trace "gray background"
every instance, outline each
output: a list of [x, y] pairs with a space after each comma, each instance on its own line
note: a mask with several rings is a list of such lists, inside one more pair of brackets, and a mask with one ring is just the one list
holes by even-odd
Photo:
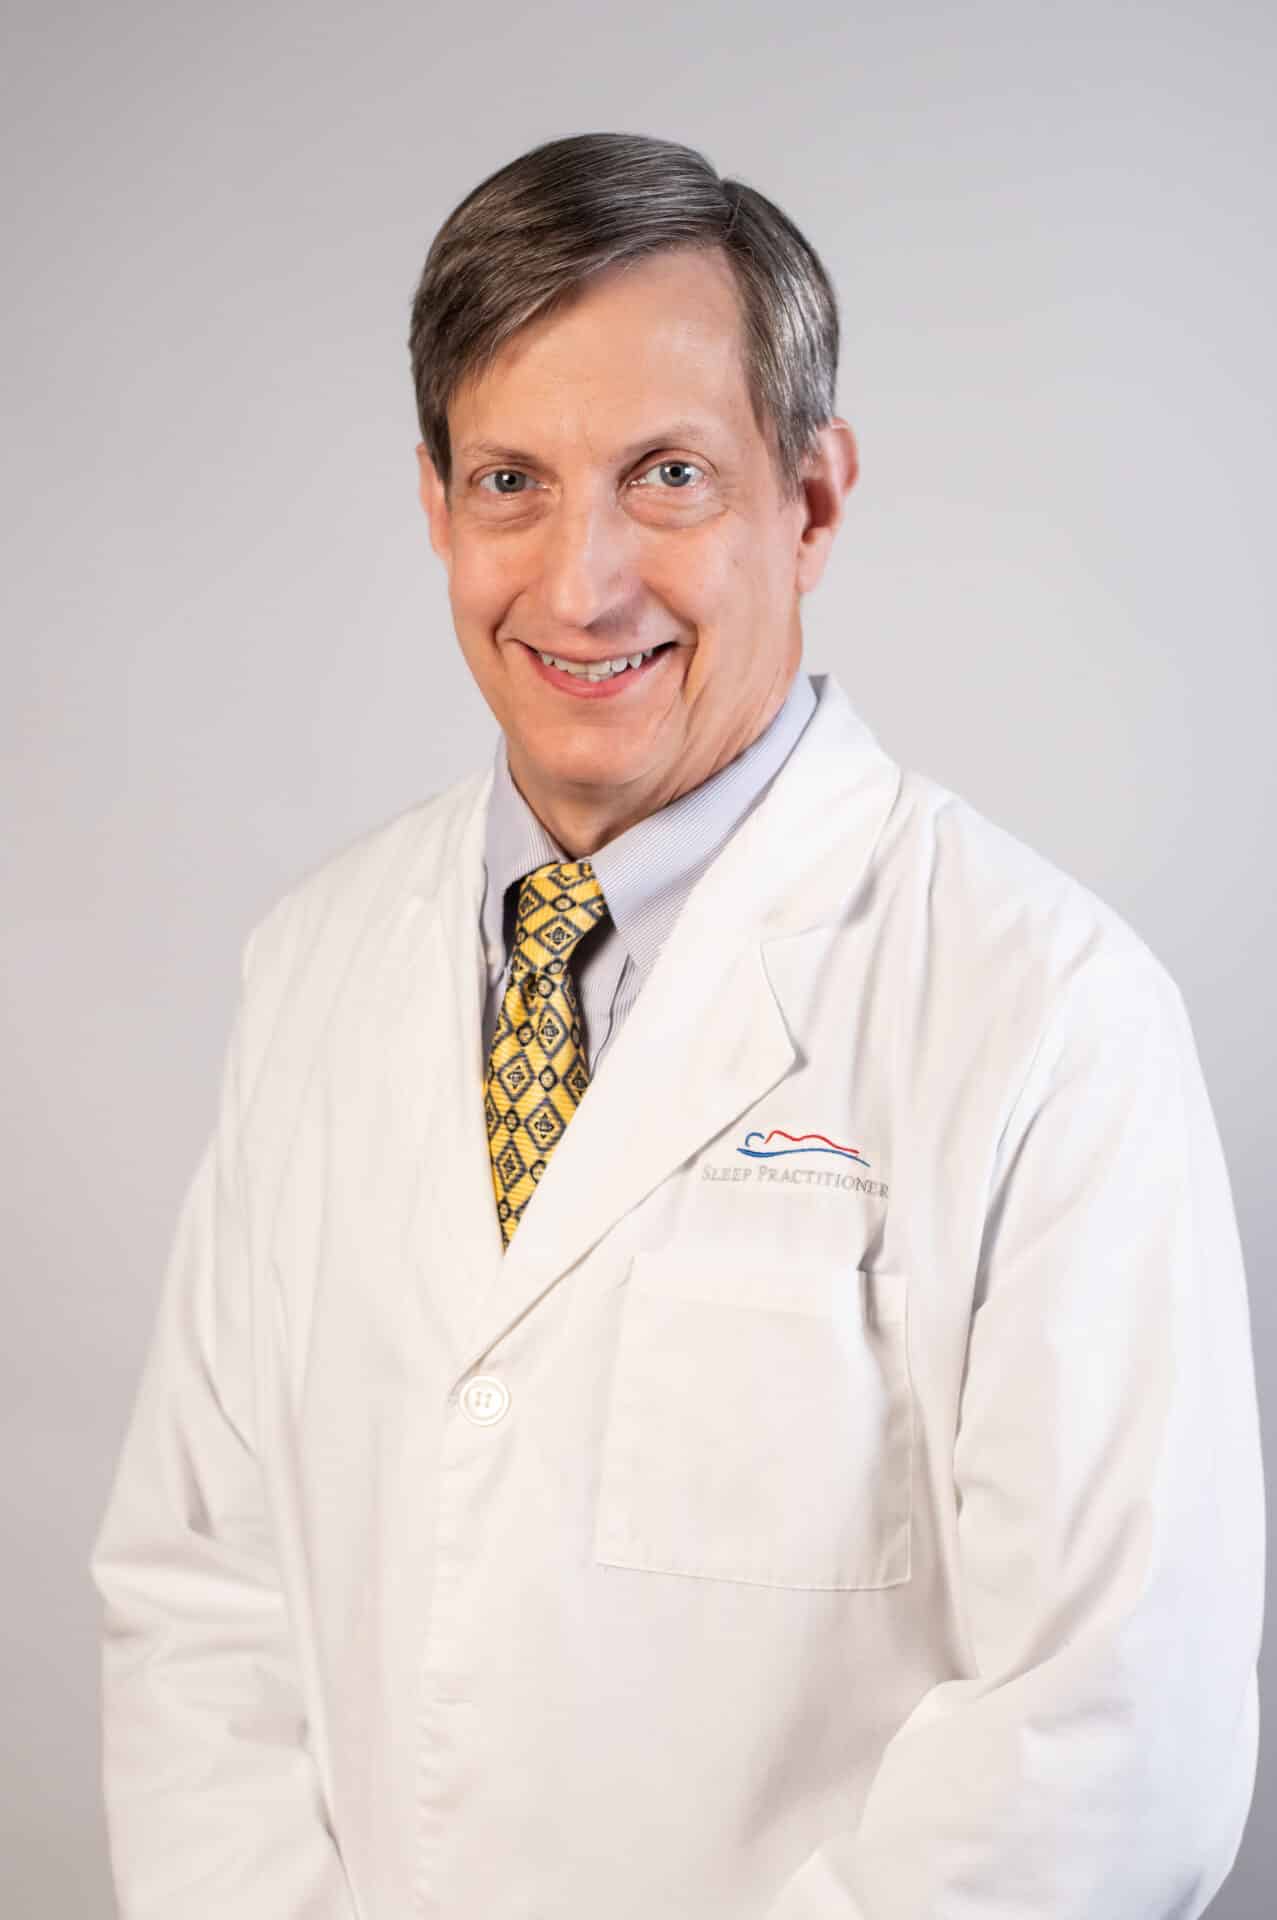
[[[183, 1191], [209, 1123], [243, 935], [279, 892], [337, 847], [475, 765], [494, 733], [463, 666], [418, 504], [406, 332], [411, 290], [433, 230], [471, 185], [530, 144], [567, 133], [617, 127], [685, 139], [777, 200], [814, 240], [839, 287], [846, 332], [838, 403], [859, 434], [864, 468], [825, 584], [806, 604], [808, 669], [833, 668], [888, 751], [953, 788], [1117, 906], [1182, 986], [1224, 1139], [1248, 1261], [1257, 1363], [1271, 1449], [1277, 1346], [1273, 1285], [1273, 614], [1275, 14], [1263, 4], [871, 6], [646, 3], [611, 22], [595, 0], [445, 7], [137, 4], [9, 10], [4, 145], [4, 567], [3, 1022], [5, 1581], [0, 1876], [15, 1883], [3, 1908], [51, 1920], [112, 1912], [97, 1788], [97, 1602], [86, 1571]], [[1265, 1648], [1265, 1744], [1248, 1837], [1212, 1913], [1254, 1920], [1272, 1909], [1277, 1661]]]

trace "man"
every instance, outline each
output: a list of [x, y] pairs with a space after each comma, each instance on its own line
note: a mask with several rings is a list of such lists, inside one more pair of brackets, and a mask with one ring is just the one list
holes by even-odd
[[422, 499], [465, 658], [502, 731], [494, 765], [358, 841], [295, 887], [252, 933], [217, 1125], [186, 1201], [149, 1356], [92, 1565], [105, 1605], [103, 1770], [123, 1920], [994, 1920], [1186, 1920], [1204, 1909], [1234, 1861], [1254, 1782], [1264, 1539], [1261, 1468], [1245, 1281], [1222, 1151], [1180, 992], [1145, 944], [1096, 896], [881, 748], [832, 676], [802, 676], [800, 598], [818, 583], [857, 467], [851, 428], [832, 411], [839, 328], [832, 289], [810, 246], [774, 205], [671, 142], [603, 134], [552, 142], [495, 173], [458, 206], [433, 243], [412, 311]]

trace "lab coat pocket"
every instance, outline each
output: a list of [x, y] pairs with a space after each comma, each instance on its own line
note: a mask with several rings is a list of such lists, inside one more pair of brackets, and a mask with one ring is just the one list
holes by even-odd
[[792, 1588], [853, 1589], [896, 1585], [910, 1578], [913, 1424], [905, 1276], [771, 1254], [725, 1260], [708, 1248], [703, 1255], [665, 1250], [637, 1255], [626, 1285], [604, 1432], [594, 1542], [595, 1561], [606, 1565]]

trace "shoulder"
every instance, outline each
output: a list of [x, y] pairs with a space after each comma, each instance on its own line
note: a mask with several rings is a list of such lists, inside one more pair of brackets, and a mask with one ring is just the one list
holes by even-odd
[[[1163, 962], [1113, 902], [940, 781], [898, 760], [877, 738], [836, 680], [827, 675], [817, 684], [821, 704], [794, 756], [804, 772], [804, 834], [810, 828], [816, 852], [809, 870], [846, 862], [845, 901], [858, 897], [857, 916], [882, 911], [882, 937], [946, 1004], [998, 1010], [1050, 1000], [1074, 973], [1111, 970], [1173, 986]], [[859, 898], [867, 818], [872, 822], [868, 901]], [[824, 874], [812, 871], [812, 889], [818, 896], [827, 884]]]
[[1111, 901], [947, 787], [917, 771], [903, 770], [895, 810], [878, 851], [925, 923], [918, 930], [932, 984], [943, 981], [956, 1021], [966, 1006], [978, 1031], [982, 1018], [1019, 1025], [1025, 1042], [1033, 1046], [1052, 1020], [1078, 1018], [1087, 1027], [1152, 1019], [1177, 1021], [1183, 1008], [1178, 986], [1159, 954]]
[[452, 865], [488, 794], [492, 769], [484, 768], [350, 840], [298, 877], [251, 928], [243, 947], [242, 969], [245, 988], [258, 996], [282, 993], [288, 980], [321, 954], [337, 967], [368, 925], [390, 915], [413, 895], [432, 897]]

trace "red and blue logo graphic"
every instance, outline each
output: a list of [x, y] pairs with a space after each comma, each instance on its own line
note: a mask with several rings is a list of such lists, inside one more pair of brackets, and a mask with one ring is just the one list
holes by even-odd
[[[854, 1162], [867, 1168], [872, 1164], [855, 1148], [841, 1145], [818, 1133], [792, 1134], [780, 1129], [772, 1129], [765, 1136], [759, 1131], [750, 1131], [745, 1137], [744, 1144], [737, 1147], [738, 1154], [751, 1158], [762, 1159], [812, 1153], [828, 1153]], [[791, 1144], [773, 1146], [772, 1142], [787, 1142]]]

